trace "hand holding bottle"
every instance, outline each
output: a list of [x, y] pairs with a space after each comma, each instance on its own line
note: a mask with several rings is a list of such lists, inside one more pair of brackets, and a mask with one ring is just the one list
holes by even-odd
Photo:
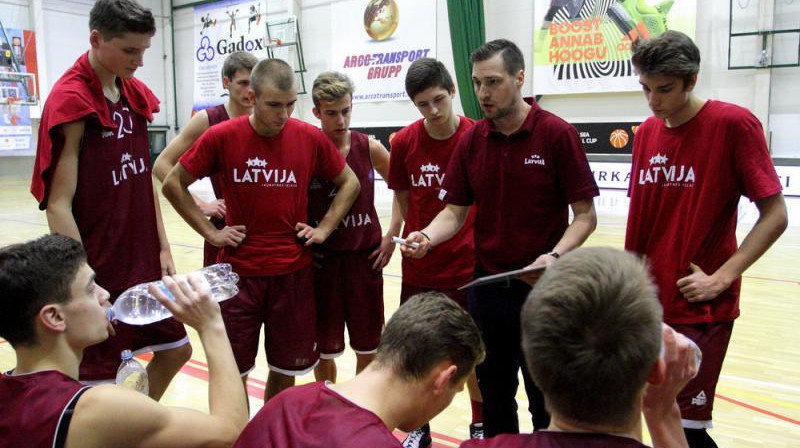
[[168, 309], [177, 320], [196, 329], [199, 333], [208, 326], [218, 324], [223, 325], [219, 304], [213, 300], [209, 283], [203, 276], [196, 274], [191, 274], [187, 276], [167, 276], [162, 279], [164, 285], [173, 297], [169, 297], [160, 288], [153, 284], [149, 285], [149, 291], [162, 305]]

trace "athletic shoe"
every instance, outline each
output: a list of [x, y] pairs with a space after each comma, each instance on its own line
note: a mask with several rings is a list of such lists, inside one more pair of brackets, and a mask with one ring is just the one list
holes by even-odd
[[[638, 37], [644, 37], [646, 38], [658, 36], [667, 30], [667, 25], [666, 16], [674, 4], [674, 0], [666, 0], [654, 6], [645, 3], [644, 0], [620, 0], [609, 7], [607, 11], [608, 16], [624, 34], [629, 35], [633, 41]], [[640, 29], [638, 31], [634, 31], [640, 23], [644, 25], [644, 30]], [[641, 35], [645, 29], [648, 35]]]
[[429, 424], [426, 424], [421, 427], [408, 433], [406, 439], [402, 442], [403, 448], [428, 448], [432, 446], [432, 441]]
[[484, 428], [482, 422], [478, 422], [469, 424], [469, 429], [470, 439], [484, 439]]

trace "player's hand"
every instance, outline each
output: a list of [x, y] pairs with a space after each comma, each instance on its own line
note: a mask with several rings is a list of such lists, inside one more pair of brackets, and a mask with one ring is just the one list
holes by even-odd
[[147, 290], [163, 305], [171, 312], [175, 319], [194, 328], [199, 332], [211, 325], [222, 324], [220, 305], [212, 299], [209, 285], [206, 279], [197, 273], [187, 276], [166, 276], [161, 279], [175, 299], [171, 301], [162, 291], [152, 283]]
[[[405, 239], [407, 244], [401, 244], [400, 247], [401, 253], [404, 257], [417, 258], [423, 258], [432, 248], [431, 241], [420, 232], [414, 231], [409, 234]], [[417, 247], [412, 246], [413, 243], [419, 243]]]
[[308, 247], [314, 244], [321, 244], [327, 239], [330, 234], [330, 232], [320, 227], [313, 227], [305, 223], [296, 223], [295, 229], [297, 232], [297, 238], [303, 246]]
[[159, 254], [161, 270], [161, 276], [171, 275], [175, 275], [176, 271], [170, 250], [167, 248], [160, 250]]
[[[544, 270], [538, 270], [527, 273], [518, 275], [517, 279], [523, 281], [533, 287], [542, 275], [544, 272]], [[558, 259], [548, 254], [543, 254], [538, 257], [534, 262], [524, 268], [535, 268], [543, 266], [548, 266], [553, 263]]]
[[216, 199], [211, 201], [198, 203], [198, 205], [204, 215], [208, 217], [219, 218], [224, 218], [227, 211], [224, 199]]
[[377, 270], [383, 269], [390, 261], [395, 248], [395, 244], [392, 240], [392, 235], [388, 234], [383, 236], [379, 247], [369, 255], [368, 259], [376, 259], [372, 265], [372, 269]]
[[698, 371], [696, 346], [685, 336], [675, 331], [666, 324], [662, 324], [663, 354], [658, 362], [664, 364], [663, 374], [659, 379], [663, 381], [655, 381], [648, 383], [643, 402], [643, 410], [646, 419], [658, 419], [663, 418], [671, 413], [681, 414], [676, 401], [678, 394], [692, 378], [696, 376]]
[[709, 276], [698, 266], [690, 262], [689, 267], [691, 274], [678, 280], [676, 284], [683, 296], [690, 302], [701, 302], [711, 300], [715, 298], [729, 286], [713, 275]]
[[208, 241], [211, 244], [216, 247], [222, 247], [226, 246], [237, 247], [242, 243], [246, 236], [246, 227], [243, 225], [236, 225], [232, 226], [226, 226], [220, 230], [216, 230]]

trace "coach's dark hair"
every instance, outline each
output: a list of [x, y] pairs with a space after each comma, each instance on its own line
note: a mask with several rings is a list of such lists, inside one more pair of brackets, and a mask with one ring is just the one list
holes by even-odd
[[251, 72], [253, 68], [258, 62], [258, 58], [247, 52], [242, 51], [238, 51], [230, 54], [224, 61], [222, 69], [222, 76], [232, 80], [238, 70], [244, 70]]
[[432, 58], [421, 58], [414, 61], [410, 66], [407, 72], [405, 80], [405, 89], [409, 97], [412, 101], [416, 95], [423, 91], [433, 87], [440, 87], [451, 93], [455, 91], [454, 83], [450, 74], [444, 64], [437, 60]]
[[455, 302], [442, 293], [428, 292], [415, 295], [398, 308], [386, 325], [375, 359], [378, 366], [391, 368], [402, 377], [410, 381], [419, 380], [429, 373], [440, 362], [448, 360], [457, 366], [457, 372], [452, 380], [454, 384], [466, 377], [484, 357], [484, 347], [477, 327], [470, 315]]
[[665, 32], [657, 37], [649, 39], [636, 39], [632, 45], [632, 63], [639, 74], [652, 75], [674, 76], [683, 78], [685, 86], [689, 84], [691, 78], [699, 72], [701, 58], [699, 49], [693, 41], [684, 33], [670, 30]]
[[520, 50], [517, 45], [510, 41], [505, 39], [498, 39], [485, 43], [473, 51], [470, 56], [470, 61], [472, 64], [490, 59], [501, 52], [505, 71], [512, 76], [516, 76], [519, 71], [525, 68], [524, 58]]
[[662, 310], [657, 295], [656, 288], [650, 278], [646, 264], [633, 254], [616, 249], [596, 247], [578, 249], [568, 253], [547, 268], [526, 301], [521, 314], [522, 346], [531, 376], [542, 391], [549, 409], [570, 421], [596, 425], [622, 426], [635, 418], [636, 403], [657, 360], [661, 341]]
[[89, 24], [90, 30], [98, 30], [106, 41], [121, 36], [125, 33], [133, 33], [154, 35], [156, 31], [154, 18], [150, 10], [143, 7], [134, 0], [97, 0], [91, 10], [89, 17]]
[[256, 95], [260, 94], [264, 86], [269, 83], [279, 90], [286, 92], [292, 89], [295, 85], [295, 75], [293, 70], [289, 64], [280, 59], [272, 58], [274, 59], [266, 59], [262, 60], [256, 64], [251, 73], [251, 87], [254, 91]]
[[30, 242], [8, 246], [0, 250], [0, 336], [6, 339], [14, 347], [35, 345], [36, 341], [34, 321], [41, 308], [47, 304], [68, 302], [71, 298], [70, 287], [80, 267], [86, 261], [86, 254], [80, 242], [62, 235], [46, 235]]

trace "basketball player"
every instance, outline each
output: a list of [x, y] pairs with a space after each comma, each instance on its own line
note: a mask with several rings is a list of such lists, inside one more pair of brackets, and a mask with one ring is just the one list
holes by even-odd
[[[405, 80], [406, 91], [423, 118], [402, 129], [392, 140], [389, 188], [393, 189], [405, 221], [404, 236], [425, 227], [447, 205], [438, 198], [447, 166], [459, 139], [475, 123], [471, 119], [456, 115], [451, 102], [455, 96], [455, 85], [445, 66], [435, 59], [422, 58], [414, 61], [409, 68]], [[423, 259], [403, 257], [402, 264], [401, 304], [417, 293], [434, 290], [444, 293], [467, 309], [467, 291], [456, 289], [471, 280], [474, 272], [474, 209], [457, 234]], [[472, 438], [480, 438], [482, 434], [482, 399], [474, 373], [467, 381], [472, 411], [470, 434]], [[427, 423], [411, 433], [403, 444], [408, 448], [426, 447], [431, 444], [430, 427]]]
[[[155, 23], [152, 13], [132, 0], [97, 0], [90, 12], [90, 48], [55, 84], [45, 104], [42, 117], [31, 189], [41, 209], [45, 209], [50, 230], [73, 238], [84, 243], [89, 265], [97, 272], [97, 281], [111, 292], [111, 302], [128, 287], [175, 273], [171, 252], [162, 224], [157, 192], [154, 188], [150, 171], [147, 123], [159, 109], [158, 100], [142, 82], [132, 76], [143, 63], [143, 57], [155, 32]], [[117, 325], [116, 336], [86, 350], [80, 372], [81, 381], [109, 381], [115, 378], [122, 349], [132, 349], [134, 353], [153, 351], [154, 356], [148, 367], [150, 397], [159, 399], [173, 377], [191, 356], [191, 347], [183, 325], [171, 319], [149, 325], [133, 327], [123, 323]]]
[[0, 448], [26, 448], [229, 447], [247, 422], [246, 396], [238, 383], [236, 367], [217, 303], [212, 300], [208, 288], [195, 280], [176, 277], [164, 277], [163, 281], [176, 300], [171, 300], [153, 286], [150, 291], [179, 321], [191, 326], [197, 331], [207, 357], [209, 376], [209, 415], [183, 408], [166, 408], [143, 394], [117, 385], [85, 386], [77, 381], [82, 354], [85, 348], [109, 337], [111, 327], [106, 317], [109, 293], [98, 285], [80, 242], [61, 235], [47, 235], [31, 242], [0, 248], [0, 333], [14, 348], [17, 359], [15, 370], [0, 375]]
[[[548, 448], [552, 447], [609, 448], [616, 447], [645, 448], [641, 441], [641, 416], [643, 412], [654, 446], [658, 448], [687, 447], [675, 395], [696, 373], [695, 352], [687, 338], [661, 323], [662, 315], [655, 286], [650, 279], [645, 263], [630, 253], [608, 248], [578, 248], [550, 266], [535, 286], [523, 308], [521, 316], [523, 350], [531, 375], [543, 392], [551, 415], [549, 428], [529, 434], [505, 434], [486, 440], [464, 442], [461, 447]], [[663, 343], [663, 356], [658, 355]]]
[[[270, 371], [264, 400], [293, 385], [295, 376], [310, 372], [318, 362], [315, 325], [316, 316], [310, 246], [324, 242], [350, 209], [360, 189], [358, 180], [330, 140], [317, 128], [291, 117], [297, 98], [294, 70], [280, 59], [268, 59], [257, 63], [251, 74], [253, 113], [221, 123], [208, 129], [167, 175], [163, 185], [163, 192], [183, 218], [210, 243], [222, 249], [217, 261], [229, 262], [240, 276], [239, 295], [222, 303], [222, 311], [243, 381], [254, 367], [262, 324], [266, 329], [265, 347]], [[220, 230], [212, 225], [192, 199], [187, 189], [197, 178], [218, 174], [222, 180], [222, 195], [227, 207], [226, 226]], [[307, 223], [308, 189], [314, 177], [332, 181], [337, 187], [337, 193], [323, 219], [314, 228]]]
[[[654, 114], [638, 128], [634, 142], [625, 248], [648, 257], [658, 287], [665, 322], [694, 341], [704, 353], [704, 359], [699, 374], [682, 392], [678, 399], [689, 444], [693, 447], [716, 447], [706, 430], [711, 427], [715, 390], [732, 332], [733, 322], [739, 315], [740, 275], [778, 239], [787, 226], [787, 213], [780, 182], [773, 166], [760, 122], [749, 111], [733, 104], [701, 98], [694, 92], [700, 65], [700, 51], [689, 37], [680, 32], [668, 31], [655, 39], [634, 41], [632, 59], [649, 106]], [[759, 211], [759, 217], [738, 248], [736, 236], [738, 205], [742, 195], [754, 201]]]
[[238, 448], [263, 447], [321, 448], [326, 447], [402, 447], [392, 433], [395, 428], [407, 431], [417, 428], [438, 414], [448, 406], [456, 393], [462, 390], [468, 376], [483, 357], [484, 351], [477, 327], [467, 312], [442, 293], [425, 293], [411, 298], [396, 311], [387, 324], [374, 360], [352, 380], [339, 384], [317, 382], [288, 390], [265, 405], [247, 426], [234, 446]]
[[[250, 101], [250, 77], [252, 69], [258, 61], [256, 57], [246, 52], [234, 52], [225, 59], [222, 70], [222, 77], [223, 88], [228, 91], [228, 101], [224, 104], [217, 105], [203, 110], [194, 115], [181, 133], [174, 138], [157, 158], [153, 168], [154, 175], [162, 182], [177, 161], [208, 128], [223, 121], [252, 113], [252, 105]], [[205, 216], [209, 217], [212, 223], [219, 229], [224, 228], [225, 203], [221, 196], [221, 188], [218, 178], [211, 178], [211, 183], [216, 199], [207, 202], [196, 195], [191, 195]], [[203, 265], [207, 266], [216, 262], [218, 249], [204, 240], [204, 254]]]
[[[315, 79], [312, 90], [313, 114], [320, 120], [323, 132], [336, 146], [359, 180], [361, 189], [356, 201], [338, 227], [324, 243], [314, 248], [317, 265], [315, 272], [315, 286], [317, 310], [317, 339], [321, 359], [315, 370], [315, 376], [318, 381], [336, 382], [336, 358], [344, 352], [344, 328], [346, 323], [351, 347], [356, 353], [356, 374], [364, 369], [374, 357], [383, 327], [384, 319], [382, 268], [390, 261], [394, 247], [391, 237], [399, 235], [401, 223], [399, 216], [395, 216], [386, 235], [382, 237], [379, 220], [374, 204], [374, 171], [378, 172], [385, 180], [388, 176], [390, 154], [380, 142], [365, 135], [349, 129], [352, 107], [353, 84], [347, 76], [336, 72], [324, 72]], [[314, 179], [309, 190], [309, 219], [315, 223], [321, 221], [330, 206], [336, 187], [332, 182]]]

